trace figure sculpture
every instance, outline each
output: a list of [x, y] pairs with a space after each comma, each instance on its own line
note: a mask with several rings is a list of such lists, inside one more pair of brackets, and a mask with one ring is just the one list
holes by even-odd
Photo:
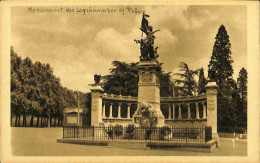
[[[141, 40], [133, 40], [138, 44], [140, 44], [140, 50], [141, 52], [140, 61], [148, 61], [156, 59], [159, 55], [158, 56], [157, 51], [158, 47], [157, 46], [154, 50], [154, 39], [156, 38], [153, 34], [159, 31], [160, 30], [157, 30], [153, 31], [153, 27], [148, 25], [148, 20], [145, 18], [150, 16], [144, 13], [143, 12], [142, 23], [141, 21], [141, 26], [140, 30], [142, 31]], [[143, 33], [147, 34], [146, 35], [146, 38], [143, 39]]]
[[100, 81], [101, 77], [101, 75], [99, 75], [95, 74], [94, 77], [95, 85], [98, 85]]

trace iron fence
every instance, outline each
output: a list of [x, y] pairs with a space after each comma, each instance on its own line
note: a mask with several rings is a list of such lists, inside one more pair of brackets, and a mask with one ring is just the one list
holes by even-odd
[[[83, 139], [102, 140], [119, 140], [150, 141], [170, 141], [187, 143], [194, 142], [207, 142], [211, 138], [206, 134], [210, 134], [207, 128], [201, 127], [144, 127], [131, 127], [133, 128], [125, 127], [110, 126], [102, 127], [88, 127], [68, 126], [64, 126], [63, 129], [63, 138]], [[206, 128], [206, 133], [205, 131]]]

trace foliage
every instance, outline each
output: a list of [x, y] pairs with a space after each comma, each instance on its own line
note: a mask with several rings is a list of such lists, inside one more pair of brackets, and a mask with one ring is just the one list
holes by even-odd
[[233, 73], [233, 69], [232, 65], [233, 61], [231, 58], [231, 45], [229, 39], [229, 37], [225, 28], [224, 25], [221, 25], [218, 30], [218, 32], [215, 38], [215, 43], [214, 45], [212, 54], [211, 59], [208, 66], [208, 70], [211, 71], [215, 71], [216, 73], [216, 77], [217, 83], [218, 85], [222, 83], [225, 80], [232, 78]]
[[113, 136], [113, 126], [110, 126], [106, 128], [106, 132], [110, 138], [111, 137]]
[[130, 124], [126, 127], [126, 131], [128, 134], [133, 133], [133, 132], [135, 128], [136, 127], [132, 124]]
[[159, 131], [161, 132], [159, 133], [163, 136], [166, 136], [170, 134], [171, 132], [171, 128], [168, 126], [164, 126], [162, 127], [161, 127]]
[[166, 72], [168, 73], [161, 72], [159, 76], [160, 82], [160, 96], [162, 97], [166, 97], [173, 96], [173, 85], [174, 85], [171, 78], [172, 72]]
[[237, 78], [238, 90], [238, 94], [240, 95], [241, 101], [240, 99], [241, 103], [241, 109], [240, 107], [241, 117], [243, 121], [246, 116], [244, 116], [244, 112], [246, 111], [247, 107], [247, 72], [245, 68], [242, 68], [239, 73], [239, 77]]
[[189, 95], [193, 95], [193, 92], [195, 92], [197, 87], [196, 80], [194, 79], [195, 75], [198, 75], [198, 69], [196, 70], [191, 70], [186, 63], [182, 62], [181, 62], [179, 66], [179, 71], [184, 72], [182, 73], [175, 73], [174, 75], [181, 77], [183, 79], [175, 79], [175, 83], [177, 84], [181, 84], [181, 86], [180, 88], [183, 93], [184, 96]]
[[204, 75], [204, 71], [203, 68], [201, 68], [199, 74], [198, 89], [198, 94], [206, 93], [206, 87], [205, 89], [207, 82], [207, 81]]
[[[118, 61], [114, 61], [112, 62], [113, 68], [110, 69], [110, 74], [102, 77], [102, 82], [103, 88], [106, 93], [120, 95], [128, 96], [129, 95], [133, 96], [137, 96], [138, 92], [138, 63], [127, 63]], [[167, 97], [171, 95], [173, 91], [171, 79], [171, 72], [165, 73], [161, 70], [162, 63], [161, 65], [160, 63], [159, 73], [159, 77], [158, 75], [160, 81], [161, 91], [160, 92], [161, 96]]]
[[116, 94], [128, 96], [128, 95], [137, 96], [138, 84], [138, 72], [137, 63], [132, 63], [128, 64], [124, 62], [117, 61], [113, 61], [112, 63], [114, 67], [110, 69], [110, 75], [104, 76], [103, 77], [104, 82], [103, 83], [103, 87], [105, 91], [106, 92], [110, 94]]
[[123, 133], [123, 126], [122, 125], [118, 125], [118, 124], [114, 126], [114, 134], [117, 136], [121, 136]]
[[[246, 119], [242, 118], [241, 111], [241, 96], [240, 92], [241, 84], [244, 83], [244, 77], [238, 79], [238, 82], [232, 79], [233, 69], [232, 65], [233, 61], [231, 57], [231, 46], [227, 32], [224, 26], [221, 25], [216, 36], [216, 40], [214, 45], [212, 55], [208, 67], [210, 71], [215, 71], [216, 75], [216, 82], [219, 87], [217, 96], [218, 116], [218, 131], [230, 132], [234, 132], [242, 129], [238, 129], [242, 127], [242, 126], [246, 128]], [[245, 74], [245, 70], [240, 73]], [[243, 75], [241, 76], [247, 76]]]
[[[16, 119], [15, 126], [20, 126], [20, 118], [21, 114], [25, 119], [27, 115], [31, 115], [31, 121], [30, 125], [33, 126], [33, 118], [37, 116], [37, 122], [36, 126], [44, 126], [44, 120], [49, 119], [51, 123], [54, 118], [54, 124], [49, 125], [56, 125], [56, 119], [58, 119], [58, 125], [62, 125], [63, 115], [63, 109], [67, 107], [76, 107], [76, 92], [72, 91], [61, 85], [60, 80], [53, 74], [53, 70], [49, 64], [38, 62], [33, 63], [30, 58], [27, 57], [23, 59], [17, 55], [11, 47], [11, 107], [11, 111], [16, 115]], [[23, 121], [23, 126], [27, 126], [26, 121]], [[80, 93], [83, 98], [85, 96], [81, 93]]]

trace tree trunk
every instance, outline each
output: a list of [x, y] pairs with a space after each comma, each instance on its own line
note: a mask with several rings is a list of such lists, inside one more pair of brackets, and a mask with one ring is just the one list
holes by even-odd
[[20, 114], [18, 117], [18, 127], [20, 127]]
[[56, 127], [56, 120], [58, 119], [54, 118], [54, 127]]
[[37, 127], [39, 126], [39, 116], [37, 116], [36, 128]]
[[18, 116], [16, 114], [15, 123], [15, 127], [17, 127], [18, 123], [17, 124], [18, 120]]
[[23, 127], [26, 127], [26, 115], [23, 115]]
[[45, 120], [45, 124], [44, 127], [48, 126], [49, 125], [48, 120], [47, 118], [43, 119]]
[[33, 127], [34, 115], [31, 115], [30, 126]]
[[41, 117], [41, 127], [43, 127], [43, 117]]
[[58, 126], [60, 126], [60, 118], [58, 118]]

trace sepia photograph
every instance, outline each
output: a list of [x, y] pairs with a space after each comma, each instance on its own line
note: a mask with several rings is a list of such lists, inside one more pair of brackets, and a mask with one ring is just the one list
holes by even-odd
[[[249, 19], [249, 11], [247, 3], [233, 5], [224, 3], [214, 5], [186, 4], [173, 5], [167, 4], [157, 5], [131, 5], [127, 4], [119, 5], [35, 5], [11, 6], [9, 10], [10, 23], [9, 28], [10, 35], [9, 48], [9, 71], [6, 76], [9, 76], [9, 104], [5, 109], [9, 116], [5, 117], [10, 133], [10, 156], [42, 157], [53, 156], [61, 157], [66, 156], [119, 156], [160, 156], [215, 156], [229, 158], [241, 158], [240, 161], [246, 160], [250, 154], [250, 142], [249, 134], [258, 136], [254, 141], [259, 140], [259, 131], [258, 127], [253, 133], [249, 120], [253, 105], [249, 105], [250, 95], [255, 94], [257, 98], [260, 91], [249, 92], [250, 80], [254, 74], [258, 84], [258, 73], [250, 74], [253, 67], [259, 66], [257, 61], [251, 65], [252, 58], [249, 53], [251, 38]], [[255, 143], [254, 149], [259, 150], [259, 144]], [[254, 109], [259, 115], [259, 106]], [[259, 84], [254, 87], [259, 89]], [[3, 94], [1, 90], [1, 102]]]

